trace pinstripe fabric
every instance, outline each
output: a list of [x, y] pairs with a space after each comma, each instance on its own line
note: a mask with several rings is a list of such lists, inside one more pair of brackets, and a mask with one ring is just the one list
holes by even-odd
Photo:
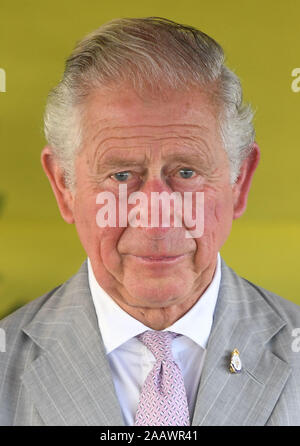
[[[6, 353], [0, 353], [0, 425], [96, 425], [100, 426], [123, 425], [122, 416], [115, 392], [88, 285], [86, 261], [77, 274], [64, 284], [18, 310], [0, 322], [0, 327], [6, 330]], [[292, 351], [292, 330], [300, 325], [300, 311], [299, 307], [239, 277], [222, 261], [222, 280], [211, 334], [208, 345], [192, 421], [192, 425], [300, 425], [300, 354]], [[234, 348], [238, 348], [243, 364], [242, 373], [232, 375], [229, 370], [230, 354]]]

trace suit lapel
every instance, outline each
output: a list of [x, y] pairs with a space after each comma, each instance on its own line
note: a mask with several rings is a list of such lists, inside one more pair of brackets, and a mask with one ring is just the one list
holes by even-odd
[[[284, 322], [258, 292], [248, 285], [246, 290], [245, 283], [231, 270], [222, 262], [222, 280], [211, 334], [208, 345], [193, 417], [192, 425], [264, 425], [269, 417], [285, 384], [290, 372], [289, 365], [271, 352], [270, 346], [266, 346], [285, 324]], [[230, 373], [229, 368], [231, 353], [235, 347], [239, 350], [242, 363], [242, 371], [237, 374]]]
[[46, 425], [123, 425], [123, 421], [103, 343], [101, 338], [88, 284], [86, 262], [78, 273], [51, 297], [50, 303], [46, 303], [30, 324], [23, 330], [43, 352], [32, 362], [23, 375], [22, 380], [34, 403], [41, 417]]

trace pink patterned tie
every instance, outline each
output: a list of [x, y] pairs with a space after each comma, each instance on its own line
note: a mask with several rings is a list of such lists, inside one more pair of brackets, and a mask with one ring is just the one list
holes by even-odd
[[136, 414], [135, 423], [136, 426], [189, 426], [189, 414], [186, 393], [182, 374], [180, 369], [174, 360], [172, 353], [171, 345], [173, 340], [177, 335], [176, 333], [155, 331], [148, 330], [138, 336], [138, 339], [145, 344], [155, 357], [156, 361], [152, 369], [145, 380], [142, 390], [139, 403]]

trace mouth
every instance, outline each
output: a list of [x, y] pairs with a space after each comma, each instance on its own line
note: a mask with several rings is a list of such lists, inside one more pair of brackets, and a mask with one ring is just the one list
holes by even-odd
[[177, 262], [183, 259], [186, 255], [187, 254], [180, 254], [182, 255], [168, 256], [158, 256], [154, 255], [148, 256], [142, 256], [132, 255], [132, 257], [143, 263], [150, 264], [172, 264]]

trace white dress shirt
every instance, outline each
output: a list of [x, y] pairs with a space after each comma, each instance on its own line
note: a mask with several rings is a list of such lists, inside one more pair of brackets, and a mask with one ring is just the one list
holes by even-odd
[[[112, 373], [112, 377], [124, 420], [125, 425], [134, 425], [134, 420], [142, 387], [147, 376], [155, 362], [155, 358], [148, 348], [135, 337], [149, 328], [123, 310], [99, 285], [94, 275], [89, 258], [88, 260], [88, 274], [90, 288], [98, 320], [99, 328], [102, 336]], [[175, 338], [172, 344], [172, 348], [174, 359], [182, 370], [186, 391], [190, 415], [192, 419], [207, 343], [211, 329], [214, 311], [218, 295], [221, 276], [220, 255], [218, 254], [216, 270], [212, 282], [194, 306], [183, 316], [165, 330], [174, 332], [181, 335]]]

